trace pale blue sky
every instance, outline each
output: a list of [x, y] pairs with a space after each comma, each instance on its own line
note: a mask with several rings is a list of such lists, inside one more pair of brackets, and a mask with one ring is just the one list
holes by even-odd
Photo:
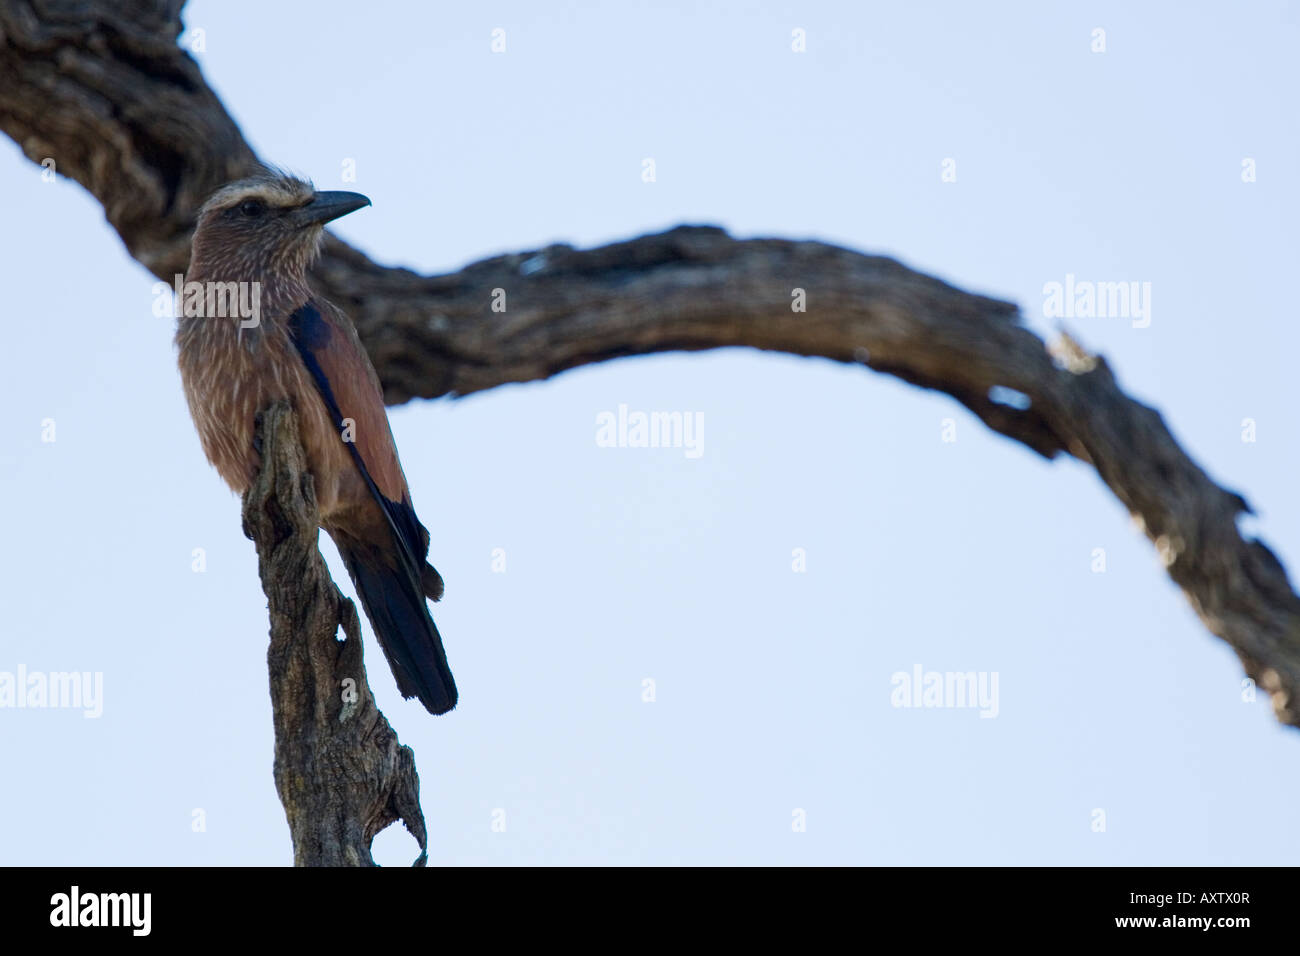
[[[1241, 696], [1241, 665], [1206, 631], [1096, 474], [1074, 461], [1050, 463], [987, 431], [954, 401], [851, 366], [738, 351], [624, 360], [457, 401], [419, 402], [391, 411], [394, 431], [448, 596], [435, 610], [463, 701], [444, 719], [402, 701], [367, 629], [368, 671], [382, 709], [417, 755], [434, 863], [1277, 864], [1295, 861], [1300, 737]], [[1298, 253], [1295, 4], [1002, 4], [995, 12], [965, 4], [312, 4], [309, 16], [294, 5], [193, 2], [185, 20], [206, 31], [201, 67], [262, 157], [374, 200], [336, 230], [379, 261], [433, 272], [559, 240], [586, 246], [688, 222], [721, 224], [737, 235], [814, 237], [893, 256], [970, 289], [1017, 301], [1042, 333], [1042, 285], [1065, 278], [1152, 283], [1152, 324], [1076, 318], [1071, 331], [1107, 356], [1130, 392], [1155, 406], [1207, 472], [1256, 506], [1259, 532], [1292, 569], [1300, 566], [1295, 356], [1300, 347], [1291, 282]], [[273, 786], [265, 604], [236, 500], [204, 461], [181, 394], [168, 320], [151, 315], [153, 278], [127, 255], [95, 202], [74, 182], [48, 183], [7, 139], [0, 148], [2, 278], [9, 302], [0, 493], [10, 504], [0, 586], [6, 609], [0, 671], [102, 671], [103, 717], [62, 710], [0, 710], [7, 785], [0, 789], [0, 862], [36, 864], [290, 864], [288, 832]], [[997, 673], [1000, 713], [892, 708], [890, 676], [915, 668]], [[702, 413], [705, 453], [596, 447], [595, 418], [618, 407]], [[399, 828], [376, 841], [381, 863], [409, 863], [415, 844]], [[322, 546], [342, 587], [352, 590], [327, 538]], [[1107, 52], [1090, 53], [1092, 28], [1106, 29]], [[790, 52], [793, 28], [807, 30], [807, 53]], [[957, 160], [957, 183], [939, 181], [944, 158]], [[1257, 160], [1258, 182], [1240, 181], [1244, 157]], [[807, 572], [791, 572], [792, 549], [806, 548]], [[656, 159], [657, 183], [641, 182], [643, 158]], [[506, 53], [489, 52], [495, 27], [506, 30]], [[956, 420], [957, 442], [941, 442], [942, 419]], [[506, 550], [506, 573], [492, 573], [492, 549]], [[1257, 421], [1257, 442], [1241, 441], [1244, 418]], [[1090, 570], [1096, 547], [1106, 548], [1107, 572]], [[356, 160], [357, 182], [340, 182], [344, 160]], [[1106, 833], [1092, 832], [1093, 808], [1106, 810]], [[42, 420], [56, 421], [56, 442], [41, 442]]]

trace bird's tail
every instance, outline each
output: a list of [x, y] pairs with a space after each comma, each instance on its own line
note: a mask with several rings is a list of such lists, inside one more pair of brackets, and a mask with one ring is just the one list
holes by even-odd
[[436, 715], [446, 713], [455, 707], [458, 697], [441, 638], [428, 610], [426, 596], [435, 577], [439, 586], [435, 599], [441, 595], [441, 579], [429, 564], [418, 575], [400, 563], [396, 568], [363, 549], [340, 545], [340, 552], [403, 696], [407, 698], [417, 697], [429, 712]]

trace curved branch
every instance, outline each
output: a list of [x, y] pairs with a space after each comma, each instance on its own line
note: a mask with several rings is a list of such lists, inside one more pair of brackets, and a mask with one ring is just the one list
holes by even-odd
[[[1263, 543], [1241, 537], [1235, 518], [1249, 508], [1240, 496], [1217, 486], [1178, 446], [1158, 413], [1123, 394], [1106, 363], [1064, 337], [1053, 349], [1021, 325], [1014, 305], [967, 293], [893, 262], [820, 243], [767, 239], [737, 241], [714, 227], [687, 227], [583, 252], [564, 245], [486, 260], [450, 275], [427, 277], [378, 265], [337, 239], [329, 239], [315, 275], [324, 292], [353, 316], [393, 403], [545, 378], [572, 367], [628, 355], [740, 345], [858, 363], [957, 398], [993, 429], [1050, 458], [1065, 452], [1090, 464], [1141, 525], [1206, 626], [1233, 646], [1251, 677], [1270, 694], [1279, 720], [1300, 726], [1300, 603], [1281, 564]], [[189, 56], [178, 47], [180, 0], [65, 4], [9, 0], [0, 9], [0, 126], [36, 163], [48, 156], [99, 199], [132, 255], [163, 280], [184, 269], [195, 210], [211, 189], [253, 168], [253, 153]], [[995, 385], [1027, 395], [1029, 408], [1014, 408], [989, 399]], [[791, 293], [806, 289], [808, 312], [791, 312]], [[503, 290], [506, 312], [491, 309]]]

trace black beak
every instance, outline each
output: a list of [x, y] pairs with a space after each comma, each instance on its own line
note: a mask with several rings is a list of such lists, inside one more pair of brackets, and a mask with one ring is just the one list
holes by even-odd
[[343, 191], [324, 191], [315, 193], [311, 202], [295, 211], [294, 215], [302, 226], [315, 225], [322, 225], [371, 204], [369, 198], [358, 193]]

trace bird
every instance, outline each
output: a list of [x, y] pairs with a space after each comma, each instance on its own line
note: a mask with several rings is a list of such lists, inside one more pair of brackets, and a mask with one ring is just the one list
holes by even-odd
[[443, 597], [443, 578], [427, 560], [430, 535], [416, 515], [385, 410], [380, 381], [350, 318], [310, 289], [305, 275], [320, 251], [325, 224], [371, 204], [366, 196], [348, 191], [317, 191], [310, 181], [272, 166], [217, 189], [199, 209], [178, 314], [175, 342], [184, 394], [204, 453], [226, 484], [241, 497], [257, 477], [261, 452], [255, 440], [257, 413], [277, 401], [289, 401], [299, 419], [301, 439], [318, 501], [321, 526], [334, 540], [404, 698], [417, 698], [432, 715], [444, 714], [456, 706], [458, 694], [440, 635], [425, 601]]

